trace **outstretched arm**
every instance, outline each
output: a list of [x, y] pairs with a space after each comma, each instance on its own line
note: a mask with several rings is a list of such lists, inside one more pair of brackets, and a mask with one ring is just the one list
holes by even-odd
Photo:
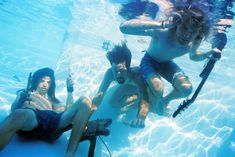
[[182, 17], [178, 14], [176, 13], [174, 14], [166, 20], [157, 21], [153, 20], [139, 19], [134, 19], [124, 22], [120, 25], [120, 30], [122, 33], [135, 35], [152, 36], [156, 36], [158, 32], [160, 32], [164, 30], [165, 29], [169, 29], [174, 28], [174, 27], [182, 22]]
[[157, 32], [158, 31], [162, 29], [164, 25], [162, 24], [165, 24], [161, 21], [146, 20], [140, 19], [135, 19], [131, 20], [124, 22], [120, 25], [120, 31], [125, 34], [137, 35], [150, 36], [154, 36]]
[[138, 110], [137, 117], [142, 119], [145, 120], [147, 116], [149, 110], [149, 106], [148, 97], [146, 84], [144, 83], [144, 79], [139, 75], [139, 76], [134, 78], [136, 79], [134, 80], [137, 85], [137, 88], [139, 92], [140, 96], [140, 102]]
[[144, 83], [144, 79], [142, 78], [140, 74], [137, 75], [133, 77], [133, 81], [134, 81], [137, 87], [139, 95], [140, 101], [138, 105], [138, 110], [137, 115], [135, 119], [129, 122], [123, 122], [133, 127], [140, 128], [144, 128], [145, 126], [145, 120], [149, 111], [149, 106], [147, 90], [146, 84]]
[[201, 43], [195, 43], [191, 50], [189, 54], [191, 60], [196, 61], [201, 61], [209, 57], [214, 53], [221, 53], [221, 50], [216, 47], [217, 46], [212, 46], [212, 49], [206, 52], [202, 52], [198, 50], [198, 48], [200, 44]]
[[104, 76], [98, 91], [97, 93], [92, 100], [92, 104], [96, 106], [96, 107], [100, 107], [98, 106], [100, 105], [107, 90], [109, 86], [113, 80], [113, 76], [111, 68], [107, 70]]

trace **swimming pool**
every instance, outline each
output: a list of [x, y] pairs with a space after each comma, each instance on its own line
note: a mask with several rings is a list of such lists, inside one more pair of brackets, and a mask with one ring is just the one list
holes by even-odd
[[[65, 84], [65, 80], [68, 74], [69, 68], [75, 83], [75, 97], [77, 98], [82, 95], [94, 96], [105, 71], [110, 66], [105, 57], [106, 50], [102, 49], [103, 42], [108, 41], [112, 43], [117, 43], [124, 38], [118, 27], [122, 19], [118, 15], [119, 4], [110, 3], [108, 0], [82, 0], [78, 1], [68, 0], [19, 1], [15, 0], [0, 0], [0, 37], [0, 110], [0, 121], [9, 113], [10, 103], [14, 100], [16, 91], [26, 86], [28, 73], [42, 67], [49, 66], [56, 70], [58, 96], [61, 100], [65, 100], [66, 93]], [[235, 77], [233, 73], [235, 66], [234, 42], [235, 38], [234, 34], [235, 28], [233, 27], [228, 30], [228, 43], [223, 51], [222, 59], [216, 63], [215, 67], [197, 99], [188, 109], [175, 119], [169, 118], [165, 118], [152, 114], [148, 115], [146, 128], [141, 130], [132, 129], [123, 125], [119, 122], [115, 122], [111, 128], [111, 136], [104, 138], [112, 152], [112, 155], [118, 157], [187, 157], [196, 157], [235, 156], [235, 139], [234, 135], [235, 117], [235, 107], [233, 104], [235, 100]], [[177, 59], [176, 61], [188, 75], [195, 89], [201, 80], [199, 76], [204, 64], [203, 62], [191, 62], [186, 55]], [[135, 36], [125, 37], [128, 41], [128, 45], [133, 53], [133, 65], [138, 65], [140, 60], [144, 53], [140, 51], [147, 49], [148, 38], [142, 38]], [[102, 144], [98, 142], [97, 149], [97, 156], [107, 157], [108, 153]], [[93, 117], [107, 117], [112, 116], [104, 111], [100, 111]], [[176, 109], [182, 100], [177, 100], [172, 102], [172, 110]], [[210, 45], [206, 42], [202, 45], [202, 49], [206, 49]], [[167, 85], [166, 92], [171, 89], [170, 85]], [[227, 151], [228, 144], [231, 152]], [[106, 106], [104, 102], [101, 107]], [[119, 130], [123, 130], [121, 135]]]

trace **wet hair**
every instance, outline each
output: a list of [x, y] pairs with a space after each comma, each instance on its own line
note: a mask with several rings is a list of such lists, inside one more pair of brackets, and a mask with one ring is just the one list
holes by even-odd
[[148, 0], [145, 1], [137, 0], [126, 4], [122, 4], [120, 9], [118, 13], [118, 14], [126, 20], [128, 20], [132, 19], [137, 18], [142, 15], [145, 14], [145, 16], [152, 18], [150, 19], [155, 19], [156, 16], [158, 11], [159, 11], [159, 6], [155, 3], [151, 2]]
[[211, 6], [212, 4], [204, 2], [206, 1], [204, 0], [196, 0], [198, 1], [190, 0], [176, 0], [173, 11], [181, 15], [183, 21], [188, 21], [189, 19], [190, 23], [196, 24], [195, 25], [195, 27], [200, 29], [199, 32], [200, 33], [196, 40], [202, 40], [202, 38], [207, 38], [212, 28], [212, 20], [210, 19], [211, 15]]
[[191, 8], [189, 9], [181, 9], [178, 11], [176, 12], [180, 13], [183, 19], [183, 21], [191, 23], [195, 26], [194, 27], [199, 29], [199, 34], [197, 38], [195, 39], [198, 40], [202, 40], [203, 38], [207, 38], [207, 37], [209, 34], [210, 30], [210, 26], [208, 21], [207, 20], [205, 15], [199, 10], [195, 8]]
[[113, 49], [106, 54], [106, 56], [112, 66], [112, 63], [116, 63], [117, 64], [121, 62], [125, 61], [128, 71], [129, 70], [131, 62], [131, 58], [132, 58], [131, 52], [127, 46], [125, 42], [121, 42], [123, 43], [120, 45], [115, 45]]
[[36, 90], [38, 85], [42, 78], [46, 76], [50, 77], [51, 81], [50, 79], [50, 85], [47, 93], [49, 98], [55, 103], [60, 103], [60, 101], [56, 98], [55, 93], [55, 88], [56, 88], [54, 72], [53, 70], [47, 67], [45, 68], [40, 69], [35, 72], [34, 72], [32, 77], [30, 91], [32, 91]]

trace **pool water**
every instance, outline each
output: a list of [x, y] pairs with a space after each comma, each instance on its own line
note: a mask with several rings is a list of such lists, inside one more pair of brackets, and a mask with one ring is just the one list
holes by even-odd
[[[15, 0], [0, 0], [0, 96], [0, 121], [9, 114], [11, 104], [15, 97], [15, 92], [20, 89], [25, 88], [29, 72], [48, 66], [55, 69], [57, 82], [57, 96], [64, 102], [66, 97], [65, 80], [70, 72], [73, 78], [75, 85], [74, 97], [78, 98], [83, 95], [92, 96], [96, 93], [104, 73], [109, 66], [109, 63], [105, 57], [106, 52], [102, 47], [104, 42], [110, 42], [109, 49], [115, 44], [120, 43], [121, 39], [126, 39], [129, 48], [131, 49], [133, 57], [132, 65], [138, 65], [141, 58], [144, 54], [143, 50], [147, 48], [149, 40], [147, 37], [129, 36], [123, 35], [119, 30], [119, 25], [123, 20], [118, 14], [120, 3], [112, 3], [107, 0], [40, 0], [29, 1], [23, 0], [19, 1]], [[145, 129], [133, 129], [122, 124], [119, 119], [115, 120], [111, 128], [111, 135], [104, 139], [111, 151], [113, 157], [119, 157], [217, 157], [230, 157], [235, 156], [235, 137], [234, 133], [235, 123], [235, 78], [234, 74], [235, 64], [235, 53], [233, 52], [235, 48], [235, 28], [233, 26], [227, 30], [228, 42], [223, 52], [222, 57], [216, 64], [206, 83], [195, 102], [184, 112], [176, 118], [166, 118], [153, 114], [149, 114]], [[188, 56], [183, 56], [175, 60], [182, 68], [189, 77], [194, 86], [194, 91], [201, 80], [199, 75], [203, 68], [205, 62], [193, 62], [189, 60]], [[92, 118], [100, 118], [115, 117], [111, 113], [116, 114], [115, 110], [108, 107], [108, 104], [104, 101], [100, 108]], [[104, 157], [109, 156], [105, 147], [98, 141], [96, 152], [96, 156]], [[176, 110], [182, 99], [171, 102], [172, 110]], [[208, 50], [210, 44], [205, 41], [199, 49]], [[173, 87], [166, 83], [166, 94]]]

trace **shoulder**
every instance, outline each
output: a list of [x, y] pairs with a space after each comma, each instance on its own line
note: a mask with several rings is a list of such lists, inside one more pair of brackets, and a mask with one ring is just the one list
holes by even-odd
[[138, 66], [133, 66], [135, 67], [131, 67], [130, 70], [131, 75], [140, 75], [140, 67]]
[[114, 79], [113, 75], [112, 70], [110, 67], [107, 71], [106, 69], [105, 76], [104, 74], [103, 79], [100, 85], [100, 90], [106, 90], [111, 83]]
[[130, 75], [129, 75], [131, 80], [135, 82], [139, 82], [137, 81], [141, 78], [140, 67], [138, 66], [134, 67], [133, 66], [130, 70]]
[[112, 68], [108, 68], [106, 71], [106, 74], [111, 74], [112, 72]]
[[107, 69], [105, 73], [104, 78], [105, 79], [113, 80], [113, 73], [112, 68], [108, 68], [110, 69]]

